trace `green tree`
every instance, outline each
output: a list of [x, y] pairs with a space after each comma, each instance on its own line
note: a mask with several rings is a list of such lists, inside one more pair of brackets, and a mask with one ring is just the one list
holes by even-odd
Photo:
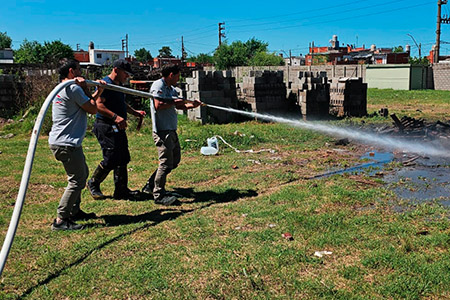
[[230, 45], [226, 42], [222, 44], [219, 48], [217, 48], [214, 54], [214, 63], [218, 69], [226, 69], [237, 66], [258, 65], [264, 61], [272, 65], [280, 65], [282, 60], [273, 58], [274, 54], [268, 53], [268, 43], [252, 38], [246, 42], [236, 41]]
[[74, 55], [73, 50], [69, 45], [65, 44], [60, 41], [56, 40], [57, 41], [48, 42], [44, 42], [43, 49], [43, 54], [44, 58], [43, 59], [44, 63], [47, 63], [54, 64], [58, 63], [60, 59], [65, 58], [74, 58]]
[[175, 57], [172, 55], [172, 51], [170, 47], [168, 46], [164, 46], [160, 49], [159, 50], [159, 57], [169, 58], [171, 57]]
[[285, 65], [285, 62], [283, 58], [279, 56], [274, 53], [269, 53], [261, 51], [262, 52], [257, 52], [249, 61], [249, 65], [254, 66], [277, 66], [275, 65], [281, 66]]
[[152, 56], [149, 50], [144, 49], [146, 48], [140, 48], [142, 49], [135, 50], [134, 55], [138, 61], [145, 63], [146, 63], [152, 60], [153, 57]]
[[402, 46], [401, 45], [397, 47], [393, 47], [392, 49], [393, 53], [399, 53], [404, 52], [404, 50]]
[[8, 36], [6, 32], [2, 33], [1, 31], [0, 34], [0, 49], [11, 48], [12, 43], [12, 39]]
[[74, 57], [72, 48], [65, 44], [60, 41], [46, 42], [42, 45], [36, 41], [29, 41], [25, 39], [18, 50], [14, 54], [14, 60], [18, 63], [45, 63], [56, 64], [60, 59], [65, 58], [72, 58]]
[[213, 56], [207, 54], [201, 53], [196, 56], [192, 56], [187, 59], [188, 62], [194, 62], [200, 64], [211, 64], [215, 61], [214, 60]]
[[409, 57], [409, 63], [413, 65], [421, 65], [428, 66], [430, 63], [427, 57], [421, 57], [423, 58], [415, 57]]
[[43, 48], [41, 44], [36, 41], [29, 41], [25, 39], [17, 51], [14, 52], [14, 61], [18, 63], [43, 63]]

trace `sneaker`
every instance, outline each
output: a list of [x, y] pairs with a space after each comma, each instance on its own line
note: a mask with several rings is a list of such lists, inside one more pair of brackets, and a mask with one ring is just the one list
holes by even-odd
[[74, 222], [70, 220], [64, 219], [59, 223], [57, 223], [56, 218], [53, 222], [52, 227], [51, 225], [52, 230], [80, 230], [84, 228], [84, 226], [82, 225], [77, 224]]
[[177, 199], [177, 197], [173, 196], [165, 195], [163, 198], [156, 200], [155, 201], [156, 204], [167, 205], [167, 206], [173, 204]]
[[77, 214], [71, 216], [71, 220], [75, 221], [80, 220], [86, 220], [95, 219], [97, 218], [96, 214], [92, 212], [93, 213], [87, 213], [83, 211], [80, 209]]

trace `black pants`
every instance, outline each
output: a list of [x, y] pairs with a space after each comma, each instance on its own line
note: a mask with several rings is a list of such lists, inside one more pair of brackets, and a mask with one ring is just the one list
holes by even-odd
[[130, 161], [130, 153], [128, 147], [128, 142], [125, 130], [119, 130], [116, 133], [113, 128], [114, 125], [103, 120], [97, 119], [94, 125], [93, 132], [97, 138], [102, 150], [103, 156], [103, 160], [100, 164], [106, 169], [112, 170], [118, 166], [122, 166], [127, 165]]

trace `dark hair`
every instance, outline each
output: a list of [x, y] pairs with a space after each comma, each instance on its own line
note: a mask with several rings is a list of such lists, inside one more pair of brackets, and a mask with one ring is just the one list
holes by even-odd
[[59, 61], [59, 65], [58, 69], [59, 77], [60, 81], [64, 80], [68, 76], [70, 68], [75, 69], [78, 67], [79, 63], [79, 61], [75, 59], [72, 59], [64, 58]]
[[171, 74], [170, 73], [176, 74], [180, 73], [180, 69], [178, 65], [170, 64], [163, 66], [161, 73], [163, 77], [167, 77]]

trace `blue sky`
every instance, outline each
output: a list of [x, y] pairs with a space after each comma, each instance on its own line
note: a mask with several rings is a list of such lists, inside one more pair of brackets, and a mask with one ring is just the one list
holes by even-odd
[[[91, 40], [97, 49], [121, 49], [121, 41], [127, 33], [129, 37], [129, 49], [132, 54], [135, 49], [146, 48], [155, 57], [162, 46], [170, 46], [174, 55], [181, 55], [181, 36], [184, 36], [185, 47], [189, 55], [195, 55], [201, 53], [212, 53], [218, 44], [218, 22], [225, 22], [225, 34], [229, 43], [238, 40], [245, 41], [252, 37], [267, 42], [271, 51], [289, 53], [290, 49], [293, 55], [306, 54], [309, 43], [313, 41], [318, 46], [328, 46], [332, 35], [336, 34], [341, 43], [369, 47], [372, 43], [379, 47], [389, 47], [410, 44], [413, 57], [418, 55], [418, 49], [408, 34], [412, 35], [418, 44], [422, 44], [422, 55], [427, 55], [435, 41], [437, 6], [437, 0], [384, 0], [372, 1], [368, 0], [316, 1], [211, 1], [85, 1], [5, 0], [1, 2], [0, 17], [0, 32], [6, 32], [13, 39], [13, 49], [18, 49], [25, 38], [41, 42], [59, 40], [75, 48], [78, 43], [86, 51]], [[450, 42], [450, 24], [442, 24], [441, 41]], [[450, 54], [450, 44], [441, 44], [442, 54]], [[442, 15], [450, 15], [450, 5], [442, 5]]]

